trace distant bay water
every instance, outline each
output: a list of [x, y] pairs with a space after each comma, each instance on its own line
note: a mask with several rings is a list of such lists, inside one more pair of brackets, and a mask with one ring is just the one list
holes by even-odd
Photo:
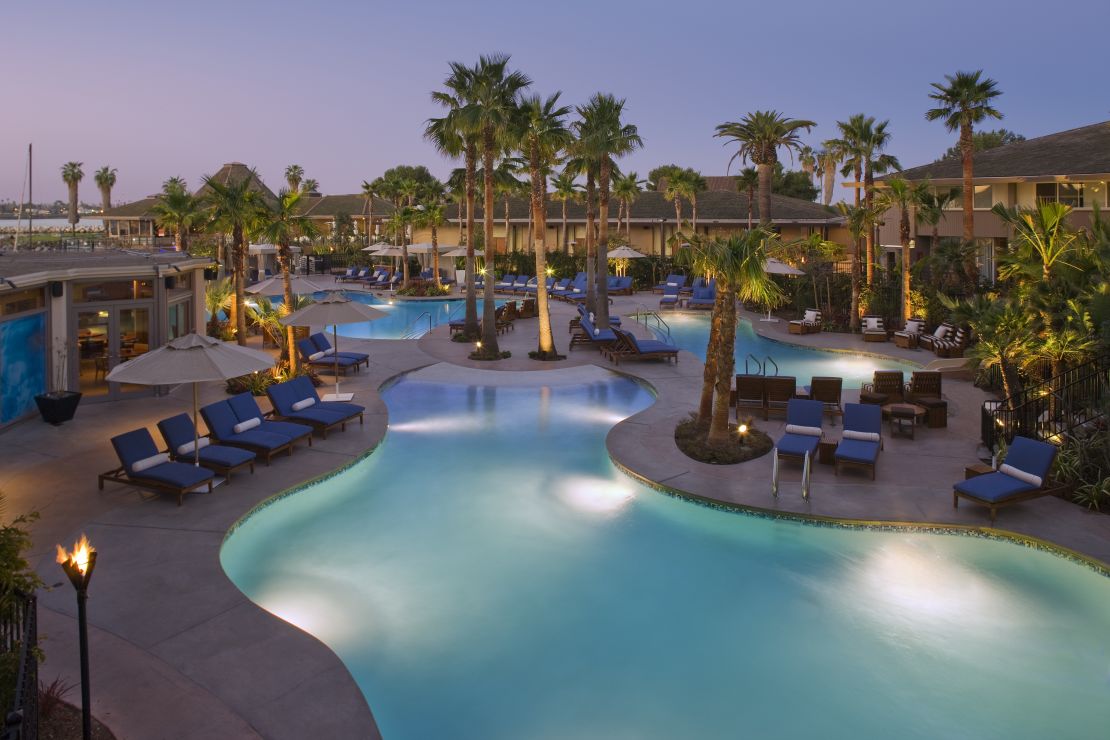
[[[67, 217], [37, 218], [33, 220], [34, 231], [46, 231], [70, 228]], [[21, 222], [16, 219], [10, 219], [0, 218], [0, 232], [14, 232], [21, 228], [25, 232], [28, 228], [28, 222], [25, 217]], [[99, 230], [103, 228], [101, 218], [93, 216], [83, 216], [77, 225], [77, 230]]]

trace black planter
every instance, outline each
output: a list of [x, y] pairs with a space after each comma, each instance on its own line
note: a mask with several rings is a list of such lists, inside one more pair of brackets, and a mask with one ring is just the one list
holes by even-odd
[[212, 281], [218, 279], [218, 268], [213, 267], [209, 268], [204, 268], [203, 273], [204, 279], [207, 281]]
[[63, 392], [39, 394], [35, 396], [36, 404], [44, 421], [53, 425], [57, 426], [73, 418], [82, 395], [80, 392], [62, 391]]

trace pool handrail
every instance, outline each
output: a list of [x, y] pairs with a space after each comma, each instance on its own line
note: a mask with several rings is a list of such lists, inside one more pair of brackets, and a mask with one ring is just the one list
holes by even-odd
[[671, 329], [669, 325], [658, 312], [648, 307], [642, 303], [637, 303], [637, 309], [633, 314], [634, 318], [645, 326], [645, 328], [649, 328], [648, 319], [654, 319], [659, 330], [664, 332], [669, 340], [671, 336]]
[[745, 359], [745, 374], [754, 374], [750, 372], [750, 364], [753, 363], [758, 370], [758, 375], [765, 375], [765, 368], [763, 363], [752, 353], [748, 353]]
[[416, 324], [426, 317], [428, 324], [428, 333], [433, 329], [433, 320], [429, 311], [423, 311], [412, 321], [406, 327], [402, 334], [401, 338], [406, 340], [418, 338], [427, 332], [423, 332], [417, 329]]
[[775, 371], [774, 375], [777, 377], [779, 374], [779, 367], [770, 355], [767, 355], [763, 365], [764, 369], [764, 373], [766, 376], [766, 364], [769, 363], [774, 366]]

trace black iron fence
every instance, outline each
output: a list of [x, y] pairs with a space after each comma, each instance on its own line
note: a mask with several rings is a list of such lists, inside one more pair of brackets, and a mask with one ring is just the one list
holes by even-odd
[[9, 699], [3, 732], [3, 740], [36, 740], [38, 736], [38, 680], [37, 631], [37, 601], [34, 595], [17, 594], [6, 603], [0, 618], [0, 648], [5, 665], [3, 672], [6, 685], [1, 687], [3, 696]]
[[1017, 435], [1049, 441], [1057, 442], [1077, 428], [1095, 423], [1106, 415], [1107, 390], [1110, 385], [1110, 355], [1103, 355], [1069, 369], [1058, 375], [1028, 386], [1003, 401], [985, 403], [981, 412], [981, 438], [984, 445], [993, 450], [1001, 439], [1010, 442]]

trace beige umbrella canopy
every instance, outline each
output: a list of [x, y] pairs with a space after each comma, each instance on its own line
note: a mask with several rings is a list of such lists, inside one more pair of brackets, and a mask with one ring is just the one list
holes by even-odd
[[272, 368], [275, 359], [265, 352], [193, 333], [179, 337], [156, 349], [116, 366], [107, 376], [107, 381], [155, 386], [193, 383], [194, 463], [199, 465], [198, 427], [197, 422], [198, 411], [197, 386], [199, 382], [229, 379]]
[[383, 242], [379, 242], [362, 248], [360, 251], [369, 252], [376, 252], [382, 249], [388, 248], [393, 246]]
[[[311, 294], [335, 289], [335, 284], [333, 279], [327, 277], [311, 278], [299, 275], [294, 275], [290, 278], [294, 295]], [[284, 291], [283, 277], [276, 276], [247, 287], [245, 292], [267, 296], [274, 296], [283, 295]]]
[[[440, 256], [449, 257], [467, 257], [466, 247], [462, 246], [450, 248], [450, 251], [445, 252]], [[484, 257], [484, 250], [480, 249], [475, 249], [474, 252], [475, 257]]]
[[771, 274], [793, 276], [798, 276], [806, 274], [803, 271], [793, 267], [786, 263], [776, 258], [768, 258], [764, 264], [765, 272]]
[[384, 317], [386, 313], [370, 306], [347, 298], [337, 291], [332, 291], [322, 299], [279, 319], [282, 324], [296, 326], [333, 326], [333, 346], [335, 350], [335, 395], [339, 397], [338, 345], [337, 325], [371, 321]]
[[645, 258], [645, 255], [627, 246], [622, 246], [608, 251], [607, 256], [610, 259], [630, 259]]

